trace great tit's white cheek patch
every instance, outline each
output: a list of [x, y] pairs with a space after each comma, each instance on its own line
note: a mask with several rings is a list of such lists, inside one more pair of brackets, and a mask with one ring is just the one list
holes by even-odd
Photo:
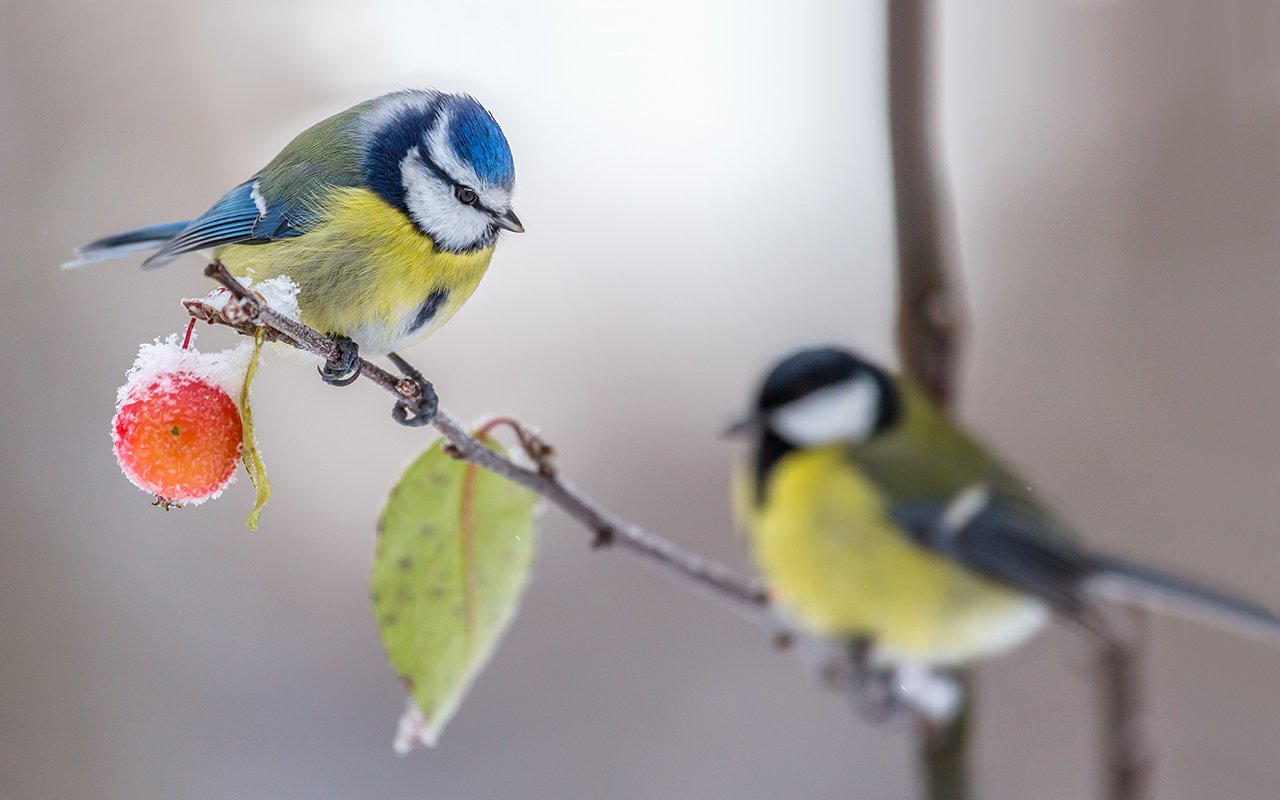
[[491, 221], [488, 215], [476, 208], [460, 203], [455, 196], [453, 187], [432, 173], [422, 161], [417, 147], [411, 149], [401, 163], [401, 177], [405, 190], [405, 203], [418, 226], [429, 234], [441, 248], [464, 251], [492, 234]]
[[872, 433], [879, 415], [880, 390], [874, 379], [865, 374], [847, 381], [818, 390], [771, 413], [769, 420], [774, 430], [785, 440], [799, 446], [814, 446], [842, 441], [859, 442], [866, 440]]

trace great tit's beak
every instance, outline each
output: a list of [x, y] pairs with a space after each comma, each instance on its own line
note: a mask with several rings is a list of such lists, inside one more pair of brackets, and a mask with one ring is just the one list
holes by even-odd
[[523, 233], [525, 229], [518, 217], [512, 210], [508, 209], [505, 213], [499, 215], [494, 218], [495, 223], [500, 227], [508, 231], [516, 233]]
[[736, 421], [722, 431], [720, 435], [721, 439], [739, 439], [748, 437], [763, 427], [765, 421], [762, 413], [755, 412], [748, 416]]

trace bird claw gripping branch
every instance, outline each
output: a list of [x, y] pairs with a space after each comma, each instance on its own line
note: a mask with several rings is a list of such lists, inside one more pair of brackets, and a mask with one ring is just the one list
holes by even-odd
[[396, 353], [389, 353], [388, 357], [404, 376], [396, 390], [402, 399], [397, 400], [392, 412], [392, 417], [397, 423], [410, 427], [422, 427], [430, 424], [438, 412], [439, 398], [431, 382], [425, 379], [421, 372]]
[[361, 371], [361, 360], [357, 344], [349, 338], [344, 336], [332, 336], [337, 353], [322, 366], [318, 370], [324, 382], [332, 386], [343, 387], [351, 385], [359, 378]]

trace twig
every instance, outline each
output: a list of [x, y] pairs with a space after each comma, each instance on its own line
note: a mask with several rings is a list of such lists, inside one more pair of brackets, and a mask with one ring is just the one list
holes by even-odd
[[[930, 21], [930, 0], [886, 0], [888, 104], [898, 257], [898, 347], [904, 371], [915, 378], [930, 397], [942, 408], [949, 407], [955, 387], [958, 305], [949, 277], [953, 268], [948, 257], [945, 188], [932, 145]], [[963, 800], [969, 796], [968, 744], [972, 713], [971, 678], [965, 671], [958, 671], [955, 678], [962, 691], [960, 706], [951, 720], [940, 725], [929, 719], [917, 720], [917, 746], [926, 797], [932, 800]]]
[[773, 622], [767, 594], [754, 582], [737, 575], [724, 566], [683, 550], [670, 541], [650, 533], [637, 526], [620, 520], [558, 476], [550, 476], [520, 466], [490, 449], [471, 436], [451, 414], [441, 409], [432, 425], [449, 440], [460, 457], [528, 488], [555, 505], [594, 534], [593, 545], [597, 547], [615, 546], [641, 556], [671, 572], [676, 573], [713, 595], [748, 613], [751, 618]]
[[[680, 549], [673, 543], [617, 518], [549, 469], [550, 447], [517, 423], [508, 421], [517, 431], [517, 437], [537, 466], [534, 470], [524, 467], [497, 453], [469, 434], [453, 415], [441, 408], [431, 424], [448, 440], [457, 456], [528, 488], [555, 505], [594, 534], [595, 546], [612, 546], [636, 554], [729, 603], [753, 619], [775, 628], [777, 624], [770, 610], [768, 596], [760, 586], [717, 563]], [[275, 311], [248, 290], [219, 263], [208, 266], [206, 274], [228, 289], [236, 300], [225, 307], [220, 315], [197, 300], [185, 304], [189, 313], [208, 322], [224, 324], [247, 336], [257, 323], [280, 335], [268, 336], [329, 360], [338, 352], [332, 338]], [[359, 375], [410, 404], [421, 399], [417, 385], [361, 358]]]
[[[904, 368], [940, 406], [947, 408], [954, 394], [959, 304], [950, 281], [956, 272], [947, 251], [949, 231], [944, 184], [932, 145], [929, 30], [932, 0], [886, 0], [889, 116], [897, 235], [899, 284], [898, 343]], [[1091, 630], [1099, 643], [1099, 678], [1101, 695], [1106, 794], [1107, 800], [1138, 800], [1149, 795], [1149, 768], [1143, 735], [1140, 671], [1140, 644], [1122, 625]], [[966, 703], [948, 730], [921, 725], [920, 755], [929, 799], [962, 800], [969, 795], [966, 763], [967, 728], [971, 723], [971, 692], [966, 692]], [[961, 675], [962, 687], [972, 683]]]
[[953, 717], [938, 725], [925, 719], [917, 720], [918, 751], [923, 771], [925, 797], [931, 800], [962, 800], [968, 796], [970, 784], [969, 767], [969, 739], [971, 735], [971, 722], [969, 718], [973, 708], [973, 684], [971, 671], [957, 668], [952, 675], [961, 692], [960, 704]]
[[1141, 683], [1141, 618], [1138, 613], [1116, 608], [1117, 624], [1098, 634], [1098, 669], [1100, 684], [1101, 714], [1103, 729], [1105, 797], [1109, 800], [1136, 800], [1150, 796], [1150, 763], [1142, 722], [1143, 715]]
[[931, 0], [886, 0], [889, 132], [891, 145], [899, 282], [898, 340], [903, 366], [942, 407], [950, 404], [955, 384], [955, 357], [960, 304], [949, 280], [954, 273], [948, 254], [949, 227], [944, 183], [931, 142], [933, 133], [930, 48]]

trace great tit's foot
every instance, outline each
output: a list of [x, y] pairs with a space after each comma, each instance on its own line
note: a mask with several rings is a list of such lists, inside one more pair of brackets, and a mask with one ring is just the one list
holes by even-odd
[[848, 656], [853, 672], [852, 696], [855, 708], [863, 718], [876, 724], [888, 723], [896, 719], [905, 708], [893, 667], [874, 663], [874, 642], [868, 637], [858, 637], [849, 643]]
[[393, 406], [392, 417], [397, 423], [410, 427], [421, 427], [429, 425], [436, 417], [439, 405], [438, 395], [430, 381], [426, 380], [422, 373], [397, 354], [393, 352], [388, 354], [388, 358], [401, 372], [404, 377], [397, 390], [403, 397]]
[[854, 705], [859, 714], [865, 719], [875, 724], [883, 724], [896, 721], [907, 708], [898, 686], [895, 671], [891, 668], [881, 666], [867, 667], [858, 685], [854, 698]]
[[358, 345], [348, 337], [336, 335], [332, 337], [337, 350], [335, 357], [326, 362], [319, 370], [322, 380], [329, 385], [341, 387], [350, 385], [360, 377], [360, 357]]

